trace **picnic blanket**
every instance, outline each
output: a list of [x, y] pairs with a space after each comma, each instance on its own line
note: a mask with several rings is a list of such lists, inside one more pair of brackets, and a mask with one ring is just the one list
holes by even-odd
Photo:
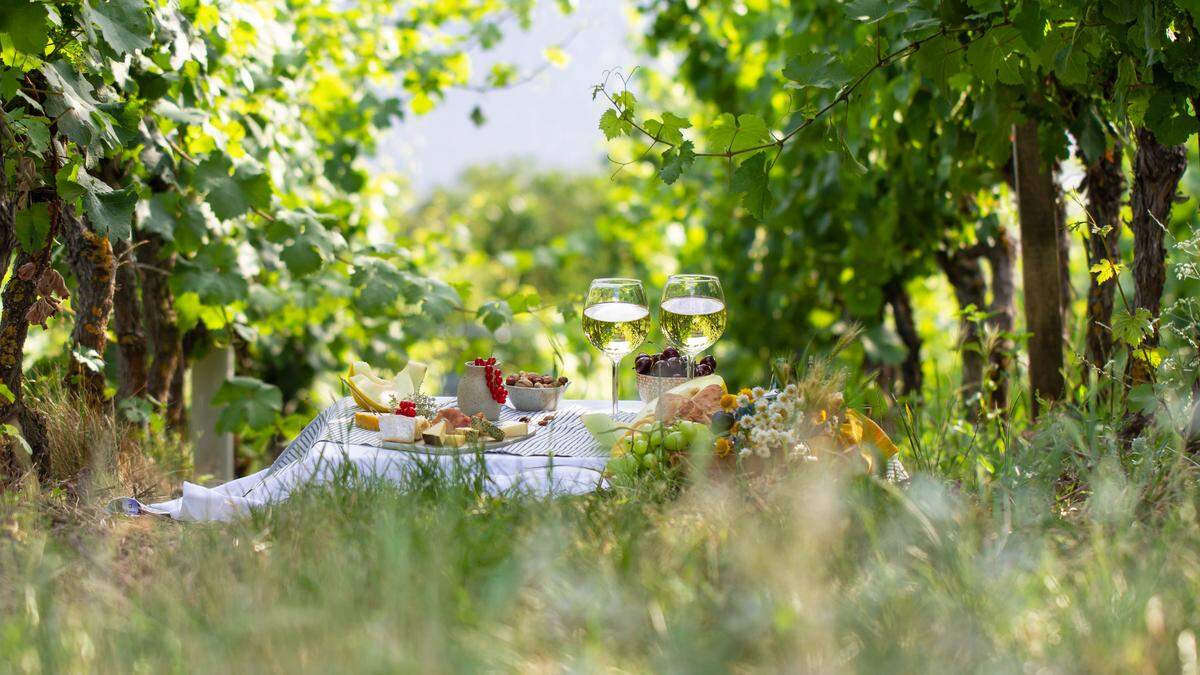
[[[455, 463], [483, 461], [488, 493], [497, 494], [521, 491], [540, 495], [588, 493], [604, 485], [602, 471], [608, 458], [583, 427], [580, 415], [585, 412], [609, 410], [610, 403], [597, 401], [563, 401], [553, 420], [527, 440], [484, 454], [441, 455], [382, 448], [379, 433], [353, 426], [354, 401], [346, 397], [323, 411], [291, 442], [268, 469], [210, 488], [185, 481], [180, 498], [149, 505], [135, 504], [133, 508], [186, 521], [228, 520], [246, 515], [253, 508], [280, 501], [302, 485], [326, 483], [349, 474], [364, 478], [402, 482], [417, 464], [438, 465], [450, 471]], [[622, 415], [631, 419], [642, 403], [631, 401], [621, 403]], [[526, 414], [505, 407], [501, 419], [515, 419]], [[534, 426], [544, 414], [531, 415]], [[449, 404], [453, 399], [441, 398], [438, 403]]]

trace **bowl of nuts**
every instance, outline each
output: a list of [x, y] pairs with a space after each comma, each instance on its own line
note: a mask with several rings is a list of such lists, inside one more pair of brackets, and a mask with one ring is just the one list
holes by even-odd
[[509, 401], [516, 410], [529, 412], [538, 411], [555, 411], [569, 383], [568, 379], [564, 376], [557, 377], [522, 371], [516, 374], [511, 374], [504, 380], [509, 393]]

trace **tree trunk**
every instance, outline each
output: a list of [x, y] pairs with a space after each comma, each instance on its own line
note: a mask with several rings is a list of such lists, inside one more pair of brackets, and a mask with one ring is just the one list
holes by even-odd
[[[1089, 269], [1105, 260], [1117, 262], [1119, 241], [1121, 229], [1120, 212], [1125, 180], [1121, 165], [1121, 147], [1120, 144], [1087, 167], [1081, 189], [1086, 192], [1087, 201], [1085, 206], [1089, 230], [1087, 245], [1087, 261]], [[1113, 342], [1110, 326], [1118, 278], [1100, 284], [1092, 274], [1090, 278], [1087, 307], [1087, 321], [1085, 335], [1087, 364], [1084, 372], [1090, 366], [1103, 369], [1111, 358]]]
[[959, 310], [963, 315], [960, 321], [959, 350], [962, 356], [962, 379], [961, 390], [963, 401], [971, 411], [978, 409], [978, 398], [983, 390], [984, 356], [980, 323], [966, 314], [972, 309], [977, 312], [985, 310], [986, 285], [982, 268], [977, 257], [966, 251], [958, 250], [951, 253], [939, 252], [939, 263], [954, 290]]
[[[1134, 307], [1148, 309], [1155, 322], [1153, 330], [1142, 344], [1149, 351], [1157, 346], [1159, 338], [1157, 323], [1161, 308], [1161, 297], [1166, 277], [1165, 229], [1169, 221], [1179, 182], [1187, 166], [1186, 150], [1182, 145], [1167, 147], [1160, 145], [1151, 131], [1139, 128], [1136, 132], [1137, 147], [1134, 165], [1134, 177], [1131, 193], [1131, 226], [1134, 236], [1134, 256], [1133, 273], [1135, 285]], [[1144, 358], [1131, 358], [1131, 380], [1135, 384], [1153, 381], [1153, 366]]]
[[[25, 316], [37, 297], [34, 279], [24, 280], [15, 271], [27, 263], [35, 263], [35, 257], [21, 250], [15, 260], [13, 273], [4, 287], [2, 295], [3, 310], [0, 314], [0, 382], [11, 391], [12, 399], [0, 399], [0, 423], [20, 422], [25, 410], [23, 391], [23, 350], [30, 326]], [[49, 459], [46, 445], [39, 446], [31, 443], [34, 463], [40, 475], [48, 475]], [[38, 435], [31, 430], [27, 432], [22, 428], [27, 441], [38, 439]], [[10, 458], [6, 456], [0, 465], [13, 466]]]
[[174, 298], [168, 283], [175, 264], [175, 253], [165, 249], [165, 243], [159, 235], [149, 233], [137, 251], [141, 274], [144, 321], [151, 352], [151, 358], [146, 389], [148, 396], [160, 405], [166, 406], [169, 400], [173, 380], [182, 360], [182, 343], [174, 307]]
[[1012, 336], [1015, 324], [1014, 244], [1006, 231], [1002, 229], [986, 251], [991, 268], [991, 282], [992, 300], [988, 325], [998, 336], [990, 346], [988, 379], [992, 384], [991, 405], [994, 410], [1006, 411], [1008, 407], [1009, 371], [1014, 344]]
[[916, 327], [911, 299], [901, 279], [894, 279], [883, 288], [891, 307], [897, 332], [907, 350], [905, 359], [901, 366], [902, 393], [906, 395], [919, 395], [922, 389], [923, 379], [921, 360], [922, 341]]
[[1062, 325], [1064, 349], [1071, 349], [1073, 316], [1072, 307], [1074, 296], [1070, 274], [1070, 234], [1067, 219], [1066, 208], [1061, 190], [1056, 179], [1054, 185], [1056, 211], [1059, 263], [1060, 312], [1062, 316], [1061, 321]]
[[1063, 365], [1063, 328], [1060, 253], [1059, 249], [1057, 192], [1052, 170], [1043, 163], [1039, 147], [1036, 121], [1031, 120], [1015, 127], [1014, 158], [1022, 251], [1022, 270], [1027, 331], [1031, 334], [1028, 345], [1031, 392], [1031, 413], [1034, 418], [1039, 414], [1042, 401], [1054, 401], [1062, 398], [1064, 392]]
[[[80, 218], [66, 210], [62, 217], [63, 233], [69, 263], [78, 284], [72, 302], [75, 313], [75, 325], [72, 334], [72, 349], [80, 351], [93, 350], [102, 357], [105, 352], [108, 322], [113, 308], [115, 261], [112, 246], [108, 238], [95, 232]], [[70, 374], [87, 403], [97, 410], [105, 405], [105, 376], [103, 369], [95, 370], [77, 359], [72, 357]]]
[[144, 395], [147, 387], [147, 342], [143, 332], [140, 312], [141, 304], [138, 294], [137, 270], [130, 244], [123, 242], [117, 248], [116, 284], [114, 294], [113, 320], [118, 349], [118, 397], [122, 399]]

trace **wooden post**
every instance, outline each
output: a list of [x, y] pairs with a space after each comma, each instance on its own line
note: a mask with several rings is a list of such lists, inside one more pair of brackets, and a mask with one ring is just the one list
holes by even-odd
[[221, 482], [232, 480], [234, 471], [234, 439], [231, 433], [220, 434], [216, 430], [219, 409], [212, 405], [213, 398], [222, 384], [234, 375], [234, 354], [231, 347], [213, 347], [191, 367], [191, 415], [189, 430], [193, 448], [196, 475], [210, 475]]

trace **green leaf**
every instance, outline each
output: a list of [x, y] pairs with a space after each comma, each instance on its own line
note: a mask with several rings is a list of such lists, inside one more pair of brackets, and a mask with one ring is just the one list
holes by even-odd
[[513, 317], [513, 311], [507, 302], [502, 300], [496, 300], [484, 304], [477, 311], [477, 318], [493, 333], [512, 321]]
[[202, 247], [192, 260], [181, 259], [177, 264], [176, 272], [172, 279], [173, 290], [177, 293], [194, 292], [204, 305], [216, 306], [227, 305], [243, 298], [247, 291], [248, 285], [238, 263], [236, 250], [233, 245], [225, 242], [212, 242]]
[[1023, 0], [1013, 17], [1013, 24], [1029, 48], [1036, 51], [1041, 47], [1045, 36], [1046, 20], [1041, 8], [1042, 0]]
[[235, 376], [223, 383], [212, 399], [212, 405], [224, 406], [219, 415], [217, 426], [217, 432], [230, 433], [248, 429], [259, 430], [271, 427], [282, 409], [282, 393], [279, 388], [253, 377]]
[[831, 56], [821, 62], [818, 55], [801, 56], [790, 58], [782, 72], [787, 79], [791, 80], [801, 87], [812, 87], [824, 89], [839, 88], [849, 79], [849, 75], [838, 56]]
[[1111, 321], [1111, 330], [1115, 340], [1132, 348], [1136, 348], [1141, 345], [1146, 336], [1150, 335], [1152, 328], [1152, 316], [1149, 310], [1145, 308], [1137, 308], [1132, 316], [1125, 308], [1118, 308], [1113, 313]]
[[631, 91], [623, 90], [614, 96], [613, 99], [616, 104], [621, 110], [622, 117], [628, 119], [633, 115], [637, 107], [637, 100], [635, 96]]
[[691, 123], [685, 118], [679, 117], [669, 112], [663, 112], [662, 120], [652, 119], [645, 120], [644, 128], [655, 138], [677, 146], [684, 141], [680, 129], [691, 128]]
[[81, 74], [76, 72], [67, 61], [54, 61], [43, 66], [41, 70], [45, 77], [52, 93], [46, 97], [45, 109], [48, 116], [56, 119], [59, 129], [65, 133], [69, 139], [82, 146], [87, 147], [103, 136], [102, 131], [96, 120], [99, 113], [98, 104], [93, 95], [93, 85]]
[[742, 204], [755, 219], [762, 221], [773, 200], [768, 188], [768, 181], [765, 152], [760, 152], [753, 155], [742, 163], [734, 173], [732, 181], [732, 189], [738, 193], [742, 193]]
[[845, 4], [844, 10], [848, 17], [856, 21], [868, 23], [875, 23], [895, 14], [902, 13], [908, 9], [908, 3], [902, 3], [895, 0], [853, 0]]
[[177, 192], [162, 192], [152, 194], [150, 198], [144, 202], [144, 208], [139, 213], [139, 225], [143, 231], [159, 234], [165, 241], [173, 241], [177, 218], [180, 196]]
[[119, 55], [151, 47], [152, 29], [144, 0], [91, 0], [83, 4], [83, 13], [85, 18], [98, 27], [105, 40]]
[[293, 277], [299, 278], [310, 274], [320, 269], [324, 261], [318, 248], [307, 238], [299, 238], [287, 246], [281, 251], [280, 256]]
[[94, 230], [114, 241], [125, 241], [132, 238], [132, 218], [138, 202], [138, 196], [135, 189], [131, 186], [118, 190], [110, 190], [106, 192], [86, 192], [83, 197], [84, 209]]
[[631, 123], [619, 117], [616, 111], [610, 108], [605, 111], [600, 118], [599, 127], [603, 132], [607, 140], [611, 140], [619, 136], [629, 134], [632, 129]]
[[355, 306], [360, 312], [368, 314], [377, 314], [391, 308], [398, 308], [406, 303], [412, 304], [420, 301], [425, 295], [425, 287], [409, 273], [401, 271], [389, 261], [377, 258], [363, 256], [355, 261], [355, 268], [351, 278], [351, 283], [358, 291]]
[[685, 141], [676, 148], [670, 149], [663, 153], [662, 164], [659, 174], [662, 180], [669, 185], [674, 183], [679, 177], [694, 162], [695, 156], [692, 141]]
[[5, 0], [0, 5], [0, 33], [7, 33], [14, 48], [19, 51], [39, 57], [43, 55], [46, 47], [49, 27], [45, 5], [24, 0]]
[[232, 163], [224, 155], [213, 154], [200, 163], [196, 170], [196, 187], [205, 194], [205, 199], [219, 219], [226, 220], [243, 215], [253, 208], [269, 208], [272, 193], [270, 181], [266, 174], [243, 168], [233, 171]]
[[92, 372], [97, 373], [103, 372], [105, 364], [103, 357], [95, 349], [89, 348], [85, 350], [76, 349], [72, 351], [72, 358], [79, 363]]
[[743, 114], [735, 119], [731, 113], [723, 113], [703, 134], [710, 150], [715, 152], [738, 151], [764, 144], [770, 141], [771, 137], [765, 122], [760, 116], [752, 114]]
[[50, 228], [50, 221], [47, 203], [35, 203], [24, 209], [17, 212], [14, 219], [14, 229], [16, 237], [22, 249], [30, 254], [40, 251], [44, 248]]

